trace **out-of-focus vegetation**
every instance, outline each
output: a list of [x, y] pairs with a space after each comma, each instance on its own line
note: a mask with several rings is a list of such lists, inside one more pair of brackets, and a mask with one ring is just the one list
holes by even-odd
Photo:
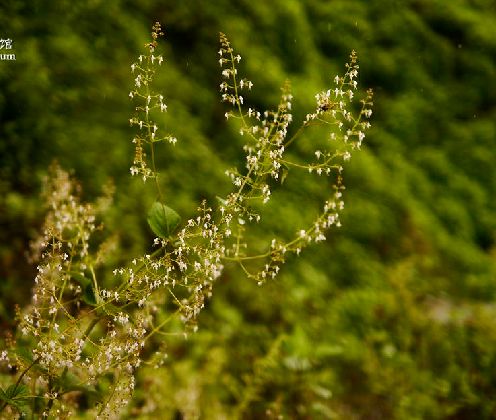
[[[14, 304], [28, 304], [35, 273], [26, 258], [29, 240], [35, 236], [44, 216], [39, 195], [41, 180], [53, 159], [74, 172], [89, 199], [97, 196], [108, 181], [116, 185], [115, 203], [106, 221], [107, 228], [119, 235], [120, 247], [114, 264], [122, 264], [144, 252], [153, 237], [146, 224], [146, 214], [155, 193], [128, 175], [133, 154], [132, 131], [127, 124], [131, 109], [128, 95], [132, 80], [129, 66], [147, 38], [150, 24], [158, 19], [166, 26], [165, 65], [159, 83], [170, 105], [164, 123], [180, 142], [159, 157], [163, 188], [169, 202], [181, 215], [191, 215], [202, 197], [212, 200], [230, 187], [224, 172], [238, 156], [240, 143], [235, 128], [224, 120], [225, 107], [219, 102], [218, 31], [227, 33], [244, 59], [240, 65], [255, 85], [249, 100], [265, 109], [278, 102], [279, 88], [287, 77], [293, 83], [295, 121], [301, 120], [314, 102], [313, 94], [329, 85], [330, 78], [340, 71], [351, 49], [357, 50], [361, 65], [361, 85], [375, 88], [374, 124], [363, 150], [346, 171], [345, 210], [340, 231], [333, 231], [325, 245], [311, 247], [301, 259], [290, 262], [277, 280], [260, 288], [231, 269], [217, 282], [213, 297], [200, 318], [200, 330], [186, 341], [175, 337], [167, 341], [169, 356], [161, 370], [143, 370], [130, 414], [144, 413], [144, 396], [156, 396], [148, 418], [183, 416], [260, 418], [281, 415], [286, 418], [429, 418], [496, 418], [496, 82], [496, 9], [492, 0], [421, 1], [365, 0], [242, 2], [87, 1], [9, 1], [1, 4], [0, 37], [13, 39], [17, 61], [0, 61], [0, 330], [14, 329]], [[283, 233], [315, 205], [303, 197], [270, 216], [269, 229]], [[308, 187], [304, 178], [289, 185], [295, 192]]]

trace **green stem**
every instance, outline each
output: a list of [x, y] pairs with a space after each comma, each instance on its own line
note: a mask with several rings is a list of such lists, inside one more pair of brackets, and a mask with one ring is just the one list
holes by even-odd
[[[150, 89], [149, 85], [151, 81], [151, 75], [149, 78], [147, 73], [146, 94], [145, 101], [145, 115], [147, 130], [148, 138], [150, 143], [150, 147], [152, 167], [156, 187], [160, 202], [163, 202], [163, 196], [160, 188], [159, 179], [158, 181], [159, 175], [156, 169], [155, 159], [154, 140], [152, 136], [149, 114], [150, 109], [149, 108], [148, 98], [150, 97]], [[150, 68], [150, 58], [148, 55], [147, 62], [147, 70], [151, 69]], [[147, 107], [149, 111], [146, 111]]]

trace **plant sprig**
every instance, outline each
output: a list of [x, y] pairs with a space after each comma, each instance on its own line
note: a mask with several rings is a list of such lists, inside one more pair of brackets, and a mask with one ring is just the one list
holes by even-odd
[[[161, 128], [156, 113], [168, 111], [164, 96], [156, 91], [153, 84], [157, 72], [165, 59], [157, 51], [159, 38], [164, 34], [159, 23], [152, 27], [151, 41], [145, 45], [145, 51], [131, 67], [135, 83], [129, 95], [135, 106], [130, 124], [138, 129], [132, 140], [135, 148], [131, 174], [141, 176], [144, 182], [153, 178], [158, 198], [146, 217], [156, 237], [153, 243], [154, 250], [114, 269], [112, 279], [102, 279], [97, 268], [105, 262], [107, 242], [95, 247], [95, 232], [101, 229], [98, 219], [103, 208], [81, 202], [76, 183], [58, 165], [51, 168], [45, 197], [49, 208], [42, 236], [34, 245], [40, 257], [31, 305], [18, 313], [19, 329], [18, 340], [0, 354], [0, 362], [15, 366], [19, 375], [6, 394], [2, 389], [2, 412], [25, 410], [24, 402], [32, 400], [30, 411], [45, 416], [71, 417], [78, 405], [67, 396], [72, 392], [84, 393], [91, 402], [88, 415], [95, 418], [112, 418], [125, 410], [132, 397], [135, 385], [135, 373], [143, 363], [159, 366], [164, 357], [155, 355], [148, 360], [142, 350], [178, 331], [166, 332], [174, 320], [183, 322], [185, 334], [196, 330], [198, 316], [213, 293], [215, 283], [228, 263], [236, 263], [245, 275], [259, 284], [276, 277], [290, 254], [299, 255], [309, 244], [324, 241], [329, 228], [340, 226], [340, 214], [343, 209], [343, 166], [361, 147], [372, 111], [372, 92], [368, 90], [357, 114], [353, 112], [357, 89], [358, 66], [356, 54], [352, 51], [345, 75], [334, 77], [335, 87], [316, 94], [316, 109], [307, 116], [293, 136], [288, 138], [288, 127], [293, 122], [291, 85], [284, 82], [280, 101], [275, 110], [259, 111], [247, 105], [244, 93], [253, 89], [253, 82], [237, 74], [241, 55], [235, 53], [227, 37], [220, 33], [219, 63], [223, 80], [220, 85], [221, 100], [233, 106], [225, 115], [238, 121], [240, 135], [246, 140], [244, 164], [225, 172], [234, 186], [230, 194], [213, 203], [203, 200], [198, 206], [196, 216], [182, 222], [178, 214], [165, 203], [156, 162], [156, 143], [176, 144], [178, 139]], [[299, 228], [291, 239], [272, 238], [262, 253], [255, 252], [246, 240], [248, 231], [261, 220], [265, 206], [270, 202], [273, 187], [299, 169], [318, 176], [329, 176], [331, 194], [323, 204], [321, 212], [310, 225]], [[315, 125], [328, 128], [327, 147], [313, 151], [315, 158], [307, 162], [288, 157], [287, 151]]]

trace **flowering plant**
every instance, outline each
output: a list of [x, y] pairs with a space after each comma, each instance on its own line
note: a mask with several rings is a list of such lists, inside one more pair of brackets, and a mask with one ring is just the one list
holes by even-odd
[[[233, 191], [214, 203], [200, 202], [196, 216], [185, 221], [165, 201], [155, 160], [159, 144], [180, 144], [172, 134], [162, 134], [158, 115], [168, 110], [164, 96], [153, 89], [154, 76], [165, 60], [157, 51], [161, 27], [158, 23], [153, 26], [152, 41], [145, 46], [146, 50], [131, 67], [134, 77], [134, 85], [129, 95], [135, 105], [135, 113], [128, 122], [137, 129], [133, 139], [135, 151], [130, 173], [145, 181], [152, 180], [157, 191], [157, 200], [149, 210], [147, 221], [155, 235], [153, 251], [132, 260], [127, 266], [115, 268], [111, 279], [104, 279], [106, 256], [112, 244], [111, 237], [105, 238], [100, 218], [111, 203], [110, 193], [94, 204], [81, 203], [75, 182], [58, 165], [51, 168], [45, 193], [48, 211], [42, 235], [34, 245], [39, 258], [31, 305], [18, 311], [18, 334], [0, 354], [0, 361], [16, 375], [12, 384], [0, 390], [0, 415], [6, 418], [27, 413], [44, 417], [67, 418], [82, 410], [92, 418], [119, 418], [133, 397], [136, 371], [145, 363], [159, 367], [164, 353], [151, 345], [151, 337], [166, 337], [168, 328], [174, 320], [180, 320], [185, 334], [196, 331], [198, 316], [213, 293], [214, 285], [227, 264], [237, 264], [247, 276], [260, 285], [277, 276], [289, 255], [298, 254], [308, 245], [325, 240], [327, 231], [333, 226], [340, 227], [339, 215], [343, 208], [343, 165], [361, 146], [371, 117], [372, 95], [370, 89], [355, 112], [358, 70], [356, 53], [352, 52], [345, 74], [334, 78], [335, 87], [317, 94], [315, 110], [307, 115], [300, 128], [289, 137], [292, 103], [290, 84], [284, 83], [280, 102], [275, 110], [262, 112], [245, 104], [244, 94], [252, 89], [254, 83], [238, 74], [237, 65], [241, 60], [224, 34], [220, 34], [219, 63], [222, 69], [221, 99], [232, 107], [224, 115], [229, 120], [235, 120], [244, 139], [245, 164], [225, 172], [233, 185]], [[329, 178], [330, 193], [314, 223], [299, 228], [289, 240], [272, 237], [263, 252], [254, 252], [248, 238], [250, 229], [262, 220], [264, 207], [270, 200], [273, 189], [279, 187], [294, 169]], [[293, 160], [286, 152], [315, 125], [328, 128], [326, 147], [313, 150], [313, 156], [309, 161]]]

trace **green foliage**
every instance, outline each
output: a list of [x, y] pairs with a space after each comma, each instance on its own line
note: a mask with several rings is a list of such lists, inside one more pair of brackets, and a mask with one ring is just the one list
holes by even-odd
[[19, 413], [24, 413], [29, 400], [28, 396], [29, 392], [27, 386], [15, 384], [16, 385], [10, 385], [5, 391], [0, 388], [0, 399], [5, 405], [9, 405], [17, 409]]
[[171, 235], [178, 226], [180, 222], [180, 216], [174, 210], [167, 206], [159, 202], [155, 202], [151, 208], [148, 214], [147, 220], [150, 227], [157, 237], [161, 238], [166, 239]]
[[69, 272], [70, 277], [76, 281], [82, 288], [83, 300], [87, 305], [96, 306], [97, 302], [97, 299], [95, 295], [95, 291], [91, 280], [80, 273], [76, 272]]

